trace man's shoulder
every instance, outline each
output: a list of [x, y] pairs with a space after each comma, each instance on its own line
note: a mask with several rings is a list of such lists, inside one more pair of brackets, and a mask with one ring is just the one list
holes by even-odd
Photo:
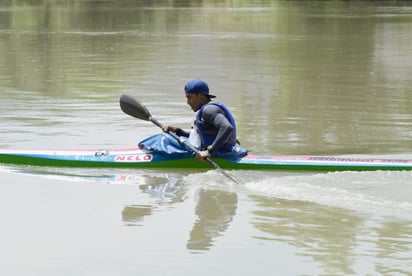
[[222, 106], [224, 106], [220, 103], [215, 102], [211, 102], [211, 103], [206, 104], [203, 109], [203, 112], [218, 112], [222, 111]]
[[223, 114], [224, 116], [224, 111], [219, 106], [219, 105], [214, 102], [213, 103], [209, 103], [203, 107], [201, 116], [203, 121], [210, 121], [214, 119], [218, 114]]

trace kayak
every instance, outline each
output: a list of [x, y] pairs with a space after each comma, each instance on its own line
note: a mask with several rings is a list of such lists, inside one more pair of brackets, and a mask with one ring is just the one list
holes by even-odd
[[[120, 149], [72, 150], [36, 150], [14, 149], [0, 149], [0, 163], [12, 165], [46, 166], [53, 167], [73, 167], [96, 168], [135, 168], [139, 169], [150, 168], [165, 168], [204, 169], [211, 168], [210, 164], [198, 160], [193, 157], [170, 155], [137, 148], [130, 148], [128, 149]], [[241, 158], [232, 159], [216, 158], [212, 158], [222, 169], [243, 170], [271, 170], [294, 171], [362, 171], [385, 170], [412, 170], [412, 160], [404, 159], [365, 158], [338, 156], [271, 156], [251, 155], [249, 154]]]

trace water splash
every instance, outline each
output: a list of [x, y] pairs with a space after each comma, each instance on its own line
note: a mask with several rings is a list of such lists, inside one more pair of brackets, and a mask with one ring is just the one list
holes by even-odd
[[288, 200], [295, 200], [309, 202], [321, 205], [347, 209], [363, 213], [401, 217], [411, 217], [412, 211], [412, 197], [405, 195], [405, 191], [409, 191], [408, 187], [408, 183], [405, 183], [405, 178], [410, 177], [410, 173], [398, 172], [342, 172], [340, 173], [332, 173], [309, 175], [303, 175], [295, 174], [283, 176], [267, 176], [258, 180], [248, 181], [245, 185], [249, 190], [249, 192], [272, 197]]

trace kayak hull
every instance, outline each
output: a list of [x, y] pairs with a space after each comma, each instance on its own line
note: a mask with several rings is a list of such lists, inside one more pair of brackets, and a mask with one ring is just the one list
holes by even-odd
[[[192, 157], [187, 157], [173, 156], [142, 150], [138, 148], [130, 149], [106, 150], [26, 150], [0, 149], [0, 163], [16, 165], [42, 166], [55, 167], [108, 168], [172, 168], [195, 169], [206, 169], [211, 168], [210, 164], [198, 160]], [[229, 160], [218, 158], [212, 159], [224, 169], [243, 170], [271, 170], [294, 171], [362, 171], [385, 170], [412, 170], [412, 160], [404, 159], [383, 159], [322, 156], [269, 156], [247, 155], [245, 157], [233, 160]]]

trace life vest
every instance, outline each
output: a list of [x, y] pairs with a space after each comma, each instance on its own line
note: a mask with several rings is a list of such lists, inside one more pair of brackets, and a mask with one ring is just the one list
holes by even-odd
[[217, 150], [231, 151], [233, 146], [235, 146], [236, 142], [236, 126], [234, 118], [227, 107], [220, 103], [213, 102], [209, 102], [201, 107], [196, 115], [196, 119], [194, 123], [195, 130], [197, 130], [199, 134], [201, 143], [201, 147], [205, 149], [212, 144], [215, 139], [217, 135], [217, 130], [213, 130], [206, 129], [204, 125], [202, 120], [202, 116], [203, 110], [207, 105], [212, 104], [216, 105], [224, 111], [225, 116], [233, 127], [233, 132], [229, 138], [222, 147]]

